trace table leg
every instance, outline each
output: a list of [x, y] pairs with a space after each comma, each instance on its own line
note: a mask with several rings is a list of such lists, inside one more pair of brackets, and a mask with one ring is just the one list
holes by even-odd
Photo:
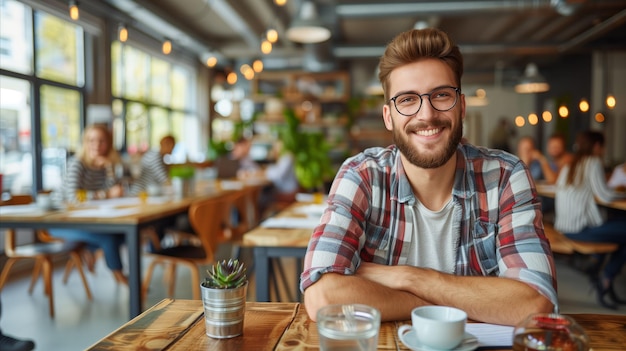
[[270, 264], [267, 249], [266, 247], [254, 247], [253, 252], [254, 256], [256, 293], [256, 302], [270, 302], [269, 291], [269, 268]]
[[141, 253], [139, 228], [134, 227], [132, 228], [128, 228], [125, 232], [125, 238], [128, 251], [129, 273], [129, 294], [130, 308], [129, 307], [130, 320], [142, 313], [141, 282]]

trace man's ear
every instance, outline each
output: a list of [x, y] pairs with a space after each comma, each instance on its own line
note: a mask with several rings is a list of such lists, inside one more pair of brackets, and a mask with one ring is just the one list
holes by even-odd
[[393, 123], [392, 119], [390, 106], [386, 103], [383, 107], [383, 119], [385, 126], [387, 130], [392, 131], [393, 129]]

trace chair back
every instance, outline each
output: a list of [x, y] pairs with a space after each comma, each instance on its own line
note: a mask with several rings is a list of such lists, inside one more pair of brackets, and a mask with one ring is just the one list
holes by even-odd
[[232, 203], [230, 196], [227, 195], [214, 198], [197, 201], [191, 204], [188, 213], [189, 220], [191, 225], [201, 242], [208, 261], [214, 261], [216, 251], [220, 243], [228, 240], [227, 231], [229, 220], [230, 211]]

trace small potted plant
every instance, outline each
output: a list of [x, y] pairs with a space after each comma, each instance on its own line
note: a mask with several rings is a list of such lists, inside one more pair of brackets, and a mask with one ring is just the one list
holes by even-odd
[[236, 259], [230, 259], [217, 262], [208, 269], [206, 278], [201, 284], [201, 290], [205, 316], [206, 333], [209, 337], [218, 338], [230, 338], [238, 336], [243, 333], [243, 325], [244, 321], [246, 297], [248, 282], [246, 271], [245, 264]]

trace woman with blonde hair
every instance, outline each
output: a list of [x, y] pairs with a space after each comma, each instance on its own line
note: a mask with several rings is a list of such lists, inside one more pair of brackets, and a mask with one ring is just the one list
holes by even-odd
[[[83, 144], [76, 157], [70, 161], [67, 172], [65, 184], [66, 195], [71, 202], [75, 200], [79, 191], [85, 193], [78, 196], [85, 196], [91, 199], [102, 199], [119, 197], [123, 196], [123, 189], [116, 178], [115, 169], [121, 165], [120, 157], [112, 144], [112, 135], [106, 127], [101, 125], [93, 125], [86, 128], [83, 133]], [[123, 274], [120, 249], [124, 242], [124, 235], [105, 233], [97, 233], [75, 229], [51, 229], [50, 232], [52, 236], [61, 238], [68, 241], [78, 241], [87, 243], [89, 250], [93, 251], [99, 248], [103, 249], [106, 263], [113, 273], [118, 282], [127, 283], [127, 277]], [[93, 264], [92, 259], [90, 257], [87, 263], [91, 271]]]

